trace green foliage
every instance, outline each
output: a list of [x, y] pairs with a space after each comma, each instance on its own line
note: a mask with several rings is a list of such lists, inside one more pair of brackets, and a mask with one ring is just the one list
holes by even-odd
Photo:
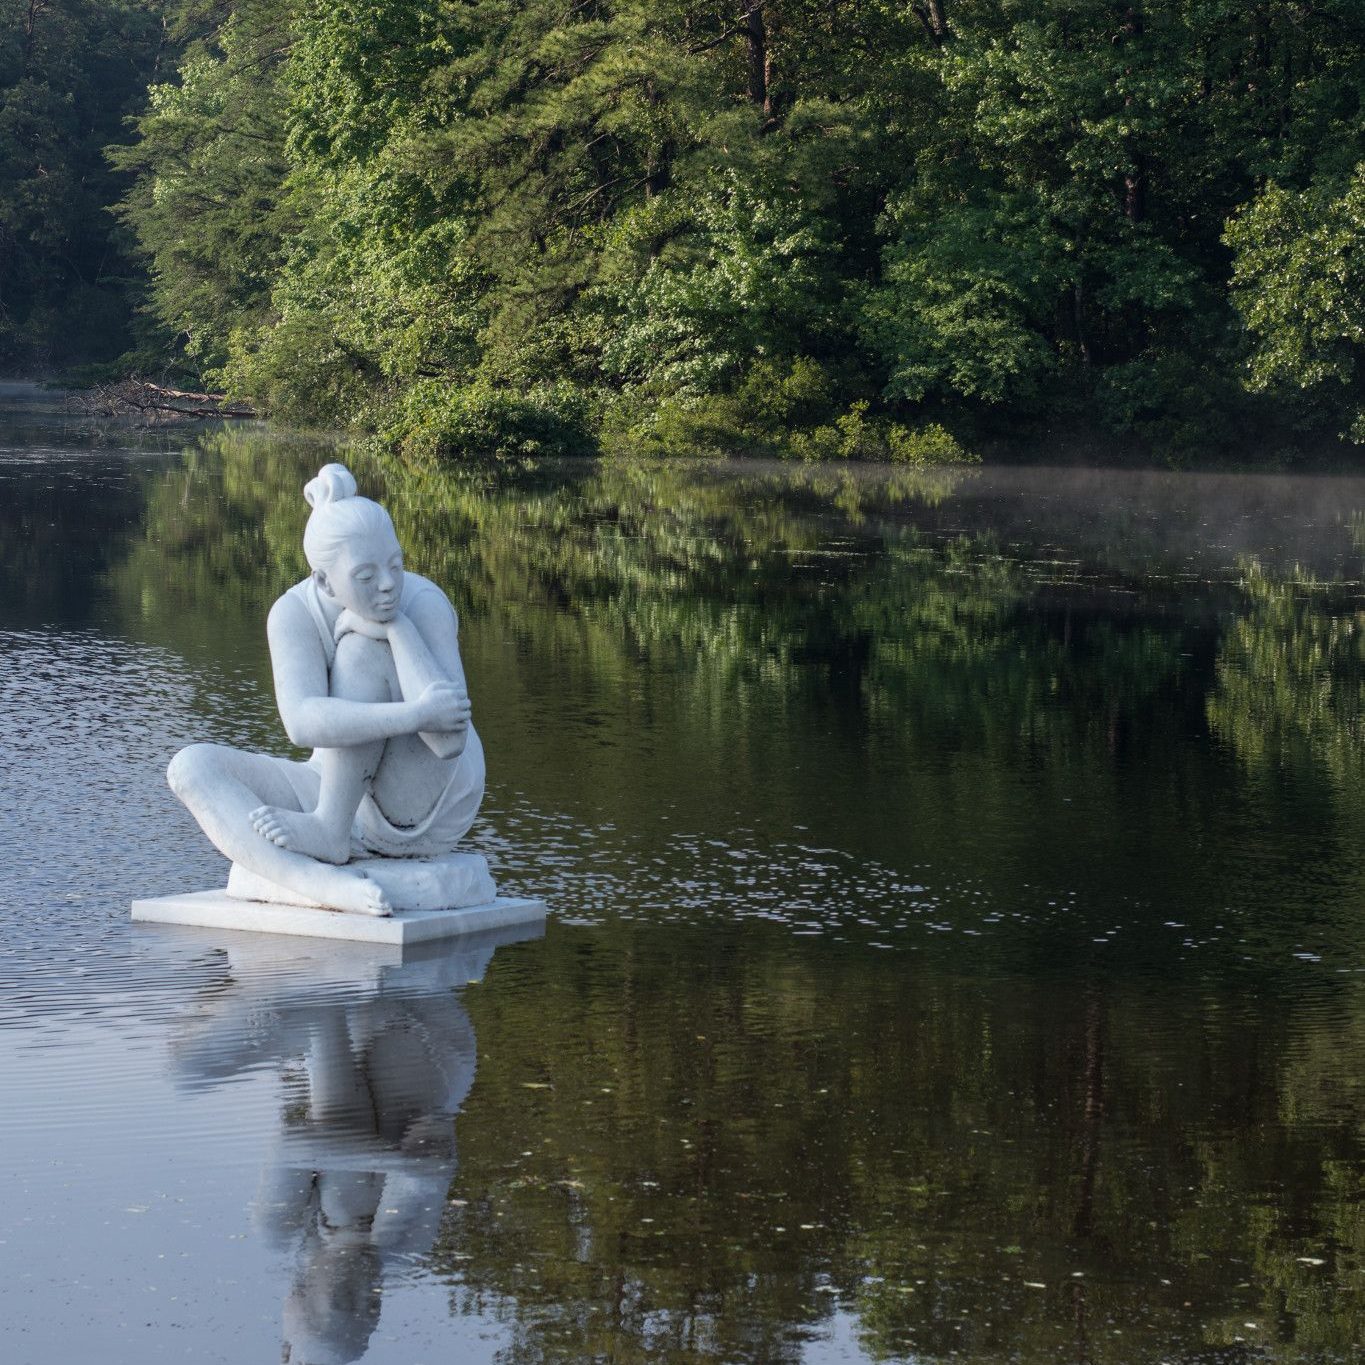
[[1296, 193], [1272, 181], [1227, 227], [1227, 241], [1236, 254], [1233, 276], [1235, 301], [1255, 342], [1249, 367], [1250, 384], [1257, 389], [1298, 389], [1318, 395], [1350, 428], [1353, 440], [1365, 443], [1365, 253], [1365, 162], [1360, 162], [1346, 183], [1317, 184]]
[[151, 259], [150, 306], [180, 347], [211, 374], [226, 361], [231, 338], [257, 326], [269, 311], [272, 285], [291, 223], [285, 206], [283, 128], [285, 102], [279, 72], [289, 50], [294, 13], [293, 0], [250, 0], [232, 7], [206, 43], [192, 45], [178, 67], [178, 80], [151, 86], [147, 109], [136, 121], [138, 142], [112, 152], [113, 163], [138, 177], [119, 211]]
[[898, 424], [891, 424], [886, 428], [885, 438], [889, 460], [897, 463], [923, 467], [940, 464], [979, 463], [979, 456], [963, 447], [954, 436], [939, 423], [929, 422], [917, 427], [908, 427]]
[[887, 217], [895, 236], [886, 253], [884, 278], [868, 297], [863, 317], [871, 345], [885, 358], [888, 394], [914, 402], [948, 394], [992, 403], [1036, 400], [1060, 361], [1042, 326], [1061, 287], [1057, 245], [1032, 228], [1027, 212], [1018, 213], [999, 203], [942, 212], [927, 195], [924, 203], [899, 202]]
[[481, 382], [466, 386], [452, 386], [433, 379], [411, 383], [387, 414], [382, 434], [390, 443], [415, 456], [474, 457], [512, 455], [588, 455], [597, 448], [590, 427], [590, 413], [582, 394], [570, 386], [549, 387], [522, 394]]
[[788, 363], [771, 360], [755, 361], [733, 393], [687, 394], [671, 399], [638, 392], [614, 403], [605, 433], [609, 447], [620, 450], [635, 449], [653, 455], [720, 455], [737, 451], [776, 456], [792, 453], [788, 442], [792, 431], [819, 421], [832, 411], [835, 398], [834, 379], [824, 367], [809, 358], [800, 357]]
[[637, 272], [621, 268], [594, 298], [612, 325], [602, 350], [601, 367], [628, 392], [638, 390], [682, 400], [735, 389], [735, 378], [752, 365], [762, 387], [771, 356], [804, 358], [801, 352], [819, 337], [837, 290], [830, 267], [835, 250], [826, 235], [831, 225], [813, 221], [790, 196], [761, 194], [732, 175], [698, 186], [690, 197], [676, 189], [628, 214], [612, 234], [611, 249], [636, 256], [642, 243], [662, 240], [666, 243]]
[[128, 186], [104, 163], [103, 147], [122, 134], [122, 120], [139, 102], [159, 54], [162, 36], [156, 0], [0, 0], [0, 366], [31, 370], [106, 360], [132, 341], [129, 244], [105, 210]]
[[609, 450], [657, 456], [719, 456], [738, 452], [803, 461], [845, 460], [888, 461], [921, 467], [935, 464], [972, 463], [979, 460], [939, 423], [903, 424], [873, 411], [865, 397], [839, 411], [837, 375], [809, 358], [799, 357], [788, 363], [762, 359], [751, 366], [734, 392], [688, 397], [658, 403], [638, 396], [613, 406], [604, 439]]
[[1322, 768], [1334, 786], [1359, 781], [1365, 768], [1365, 689], [1361, 682], [1365, 653], [1365, 639], [1358, 614], [1341, 610], [1340, 592], [1299, 570], [1278, 576], [1253, 559], [1244, 563], [1241, 585], [1246, 607], [1227, 631], [1218, 659], [1218, 688], [1206, 707], [1211, 727], [1247, 765], [1261, 770]]
[[[906, 6], [759, 0], [738, 18], [692, 1], [599, 0], [569, 8], [550, 1], [238, 0], [206, 15], [174, 78], [155, 85], [134, 146], [115, 155], [138, 179], [122, 210], [151, 262], [154, 312], [215, 380], [294, 421], [384, 426], [410, 386], [428, 395], [470, 386], [469, 412], [519, 411], [495, 394], [577, 391], [604, 443], [660, 451], [745, 449], [804, 458], [904, 458], [926, 420], [991, 432], [1076, 423], [1126, 433], [1178, 461], [1268, 426], [1313, 428], [1314, 412], [1261, 400], [1249, 388], [1341, 396], [1346, 423], [1356, 420], [1358, 161], [1365, 12], [1344, 0], [1314, 6], [1210, 0], [1074, 0], [1050, 8], [981, 0]], [[781, 396], [798, 374], [821, 375], [818, 400]]]
[[886, 461], [921, 467], [938, 464], [976, 463], [980, 457], [965, 449], [941, 424], [930, 422], [918, 427], [910, 427], [881, 418], [869, 418], [867, 400], [860, 400], [828, 425], [818, 426], [808, 432], [796, 432], [791, 436], [790, 449], [796, 457], [805, 460], [852, 459]]
[[1237, 387], [1242, 348], [1227, 299], [1226, 262], [1219, 239], [1222, 218], [1254, 192], [1254, 176], [1277, 166], [1310, 167], [1360, 138], [1357, 71], [1365, 33], [1361, 12], [1343, 4], [1301, 14], [1281, 5], [1246, 7], [1223, 3], [1118, 5], [1080, 1], [1051, 8], [958, 4], [947, 9], [953, 38], [935, 64], [941, 115], [925, 124], [914, 177], [888, 199], [886, 273], [868, 295], [868, 339], [885, 361], [892, 391], [912, 400], [931, 395], [1009, 406], [1017, 415], [1078, 410], [1170, 449], [1228, 439], [1247, 419], [1247, 406]]
[[1141, 358], [1107, 367], [1096, 384], [1096, 400], [1112, 430], [1137, 435], [1173, 466], [1189, 465], [1211, 444], [1230, 445], [1255, 434], [1251, 426], [1258, 406], [1241, 393], [1236, 375], [1220, 359], [1218, 350], [1212, 346], [1202, 355], [1192, 355], [1182, 348], [1152, 348]]

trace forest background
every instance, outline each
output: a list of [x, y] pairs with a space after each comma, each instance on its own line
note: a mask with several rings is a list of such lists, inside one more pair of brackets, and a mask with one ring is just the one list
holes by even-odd
[[1363, 0], [649, 0], [0, 0], [0, 372], [93, 379], [132, 375], [224, 390], [283, 422], [369, 429], [409, 452], [710, 451], [931, 461], [998, 445], [1098, 439], [1179, 463], [1253, 452], [1277, 459], [1365, 435], [1365, 11]]

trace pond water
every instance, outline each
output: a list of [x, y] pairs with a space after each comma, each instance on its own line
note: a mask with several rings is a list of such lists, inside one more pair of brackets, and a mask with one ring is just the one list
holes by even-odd
[[286, 752], [269, 685], [263, 619], [273, 596], [301, 575], [302, 481], [329, 451], [254, 431], [142, 437], [75, 430], [51, 404], [10, 391], [0, 439], [0, 1170], [0, 1354], [6, 1362], [803, 1362], [1203, 1362], [1356, 1360], [1365, 1324], [1365, 593], [1365, 481], [1027, 469], [921, 475], [786, 467], [553, 465], [422, 473], [349, 452], [363, 487], [389, 502], [413, 567], [442, 582], [456, 604], [491, 790], [474, 838], [506, 888], [544, 895], [552, 909], [545, 936], [414, 953], [129, 924], [132, 898], [221, 884], [226, 868], [164, 786], [164, 763], [180, 744], [209, 739]]

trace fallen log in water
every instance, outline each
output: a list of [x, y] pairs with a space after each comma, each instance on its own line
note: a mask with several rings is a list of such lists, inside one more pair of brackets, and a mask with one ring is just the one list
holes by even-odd
[[168, 387], [145, 380], [130, 378], [110, 384], [98, 385], [73, 396], [72, 404], [87, 415], [109, 417], [136, 415], [149, 422], [238, 418], [255, 418], [258, 414], [250, 405], [240, 402], [230, 402], [225, 394], [195, 392]]

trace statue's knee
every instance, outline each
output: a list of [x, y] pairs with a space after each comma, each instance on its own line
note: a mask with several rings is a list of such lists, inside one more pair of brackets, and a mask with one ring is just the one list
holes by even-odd
[[373, 639], [357, 632], [348, 632], [336, 643], [336, 660], [340, 663], [373, 663], [389, 656], [389, 647], [385, 641]]
[[389, 693], [389, 676], [392, 670], [392, 657], [387, 643], [354, 632], [344, 635], [337, 645], [331, 672], [332, 695], [343, 695], [352, 700], [386, 700]]
[[203, 773], [212, 749], [212, 745], [200, 743], [183, 748], [173, 756], [167, 768], [167, 782], [174, 794], [183, 800], [191, 791]]

